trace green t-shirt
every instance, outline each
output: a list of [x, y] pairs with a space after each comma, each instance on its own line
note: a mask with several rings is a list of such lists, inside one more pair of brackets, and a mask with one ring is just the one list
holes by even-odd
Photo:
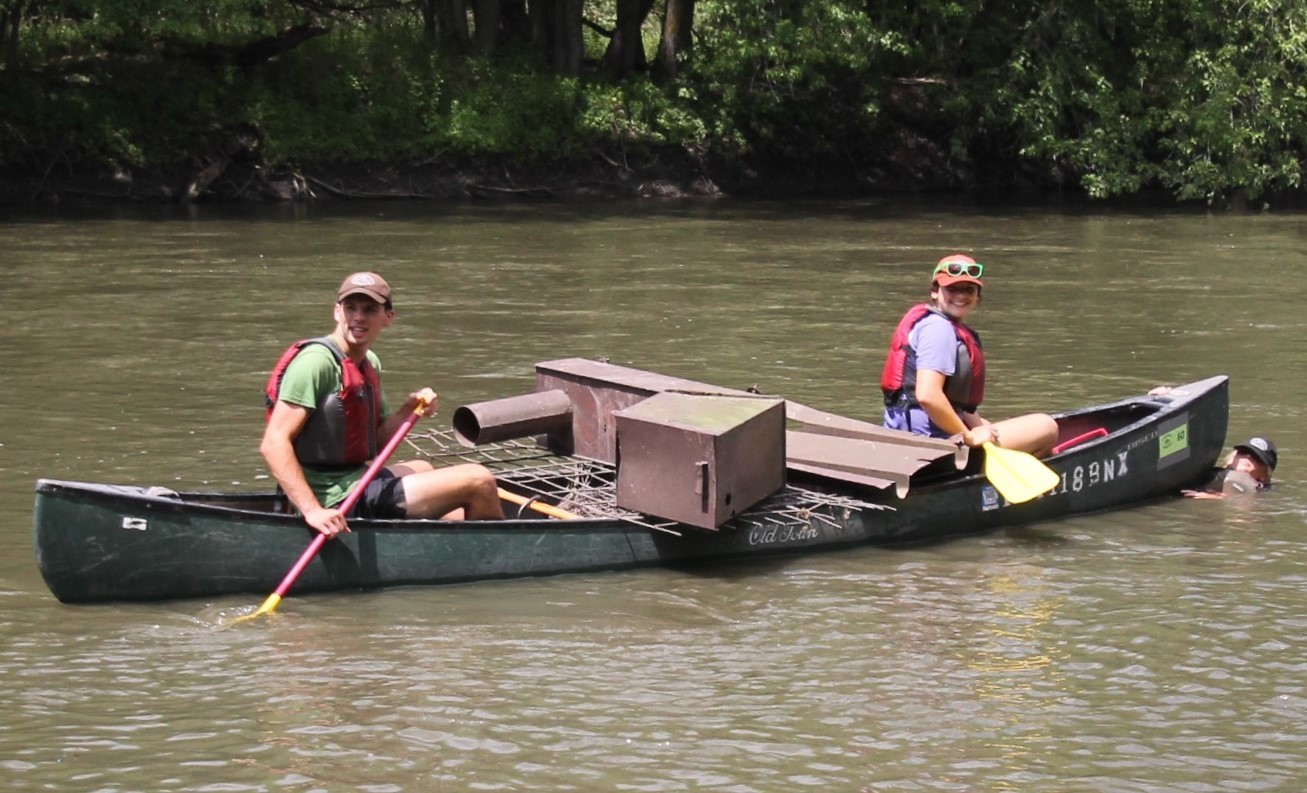
[[[321, 344], [309, 344], [302, 348], [285, 370], [278, 394], [279, 400], [314, 410], [326, 395], [340, 391], [342, 387], [342, 373], [331, 351]], [[342, 502], [367, 469], [365, 464], [352, 469], [326, 470], [303, 467], [306, 480], [323, 506], [330, 507]], [[381, 371], [379, 359], [372, 351], [368, 351], [367, 358], [380, 377]], [[382, 398], [382, 418], [390, 414], [390, 409], [383, 390]]]

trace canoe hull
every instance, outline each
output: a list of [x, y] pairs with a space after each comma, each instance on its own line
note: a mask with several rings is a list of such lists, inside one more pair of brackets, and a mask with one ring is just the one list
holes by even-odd
[[[1224, 444], [1228, 414], [1228, 380], [1218, 376], [1177, 389], [1170, 398], [1135, 398], [1057, 416], [1066, 438], [1105, 422], [1113, 431], [1046, 461], [1063, 479], [1055, 491], [1020, 505], [1006, 504], [979, 472], [915, 484], [906, 498], [849, 488], [857, 502], [785, 515], [758, 515], [730, 530], [707, 532], [684, 526], [679, 536], [616, 518], [557, 521], [533, 515], [496, 522], [352, 521], [353, 533], [327, 544], [301, 575], [291, 593], [439, 584], [632, 568], [849, 548], [856, 545], [920, 543], [1125, 506], [1171, 493], [1202, 478], [1216, 462]], [[37, 563], [51, 592], [62, 602], [145, 600], [269, 593], [312, 540], [311, 530], [296, 516], [261, 510], [268, 496], [231, 494], [147, 495], [143, 488], [44, 480], [37, 482], [34, 520]]]

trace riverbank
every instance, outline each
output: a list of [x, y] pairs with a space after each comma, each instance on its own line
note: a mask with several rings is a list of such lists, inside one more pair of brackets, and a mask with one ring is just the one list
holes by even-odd
[[352, 163], [344, 164], [326, 163], [274, 166], [216, 161], [198, 169], [178, 168], [135, 169], [113, 173], [4, 174], [0, 203], [11, 205], [63, 205], [136, 203], [181, 204], [200, 202], [253, 203], [341, 200], [430, 199], [434, 200], [588, 198], [616, 198], [722, 196], [723, 191], [710, 176], [691, 168], [662, 166], [635, 168], [599, 161], [582, 168], [520, 167], [505, 163]]
[[216, 152], [169, 166], [111, 170], [59, 162], [39, 170], [0, 169], [0, 205], [185, 204], [199, 202], [242, 203], [401, 199], [458, 200], [712, 198], [844, 198], [885, 193], [995, 189], [1042, 192], [1055, 186], [1027, 181], [1019, 185], [1005, 175], [1001, 185], [953, 162], [929, 141], [904, 135], [896, 146], [874, 162], [793, 165], [781, 162], [691, 156], [678, 148], [632, 156], [629, 152], [592, 150], [585, 156], [546, 162], [518, 162], [505, 159], [441, 159], [412, 162], [265, 164], [243, 152]]

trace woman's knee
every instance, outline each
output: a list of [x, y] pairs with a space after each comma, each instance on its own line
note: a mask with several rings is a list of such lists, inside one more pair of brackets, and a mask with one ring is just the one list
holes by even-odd
[[1003, 446], [1030, 452], [1034, 454], [1046, 454], [1056, 442], [1058, 435], [1058, 428], [1056, 422], [1049, 414], [1033, 413], [997, 422], [996, 425], [1000, 432]]

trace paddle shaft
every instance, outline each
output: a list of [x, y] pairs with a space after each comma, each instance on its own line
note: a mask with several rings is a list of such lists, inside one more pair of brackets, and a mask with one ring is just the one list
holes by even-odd
[[[338, 508], [341, 513], [347, 515], [394, 451], [420, 417], [427, 403], [424, 399], [395, 431], [389, 441], [373, 461], [342, 504]], [[314, 558], [328, 538], [326, 534], [318, 533], [311, 543], [257, 613], [261, 613], [271, 610], [296, 581], [304, 569]]]
[[499, 487], [498, 494], [500, 499], [521, 506], [525, 506], [542, 514], [559, 519], [570, 520], [579, 519], [578, 515], [554, 506], [524, 497]]

